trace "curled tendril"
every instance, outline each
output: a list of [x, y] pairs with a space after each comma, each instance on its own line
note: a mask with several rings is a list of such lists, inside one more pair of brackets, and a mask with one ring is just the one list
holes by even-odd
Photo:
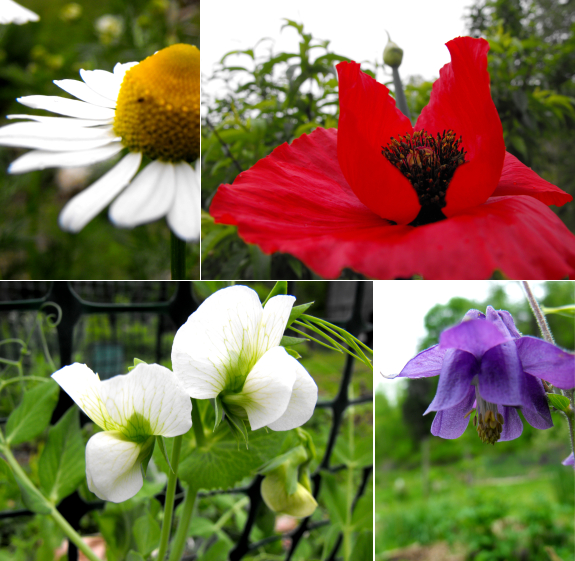
[[40, 311], [47, 307], [53, 306], [57, 311], [57, 315], [53, 314], [46, 314], [45, 317], [47, 325], [51, 328], [54, 328], [58, 326], [62, 319], [63, 314], [61, 307], [57, 303], [53, 302], [44, 302], [40, 307]]

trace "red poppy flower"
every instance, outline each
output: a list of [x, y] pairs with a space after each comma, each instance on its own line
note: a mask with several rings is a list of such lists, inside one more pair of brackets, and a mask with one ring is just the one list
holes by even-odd
[[434, 84], [429, 105], [422, 112], [414, 128], [397, 107], [387, 88], [360, 71], [360, 66], [354, 62], [338, 64], [340, 108], [339, 130], [318, 129], [278, 148], [247, 171], [240, 174], [233, 184], [220, 186], [209, 211], [217, 223], [237, 225], [239, 234], [246, 242], [259, 245], [265, 253], [290, 252], [323, 277], [335, 278], [345, 266], [372, 278], [408, 278], [418, 274], [428, 279], [488, 279], [497, 268], [510, 278], [531, 279], [552, 279], [575, 275], [575, 237], [547, 205], [563, 205], [573, 197], [544, 180], [505, 151], [501, 123], [490, 95], [487, 61], [488, 42], [462, 36], [447, 43], [452, 61], [441, 69], [439, 78]]

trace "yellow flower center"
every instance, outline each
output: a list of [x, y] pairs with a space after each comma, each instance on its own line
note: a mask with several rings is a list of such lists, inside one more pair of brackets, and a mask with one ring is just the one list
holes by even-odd
[[173, 162], [183, 161], [193, 162], [199, 156], [200, 142], [200, 52], [194, 45], [177, 44], [161, 50], [127, 71], [123, 80], [118, 97], [114, 123], [114, 132], [131, 151], [143, 153], [150, 158]]

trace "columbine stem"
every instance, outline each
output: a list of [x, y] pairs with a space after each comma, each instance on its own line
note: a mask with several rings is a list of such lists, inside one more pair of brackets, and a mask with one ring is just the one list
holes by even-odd
[[37, 492], [37, 498], [40, 498], [46, 507], [50, 510], [49, 514], [64, 533], [90, 561], [101, 561], [99, 558], [83, 540], [79, 535], [59, 512], [54, 505], [45, 498], [30, 480], [11, 452], [10, 448], [6, 445], [2, 436], [0, 436], [0, 450], [13, 471], [16, 477], [22, 481], [26, 485], [33, 489]]
[[164, 516], [162, 526], [158, 557], [156, 558], [160, 561], [163, 560], [166, 554], [170, 535], [173, 513], [174, 500], [177, 478], [179, 460], [183, 435], [175, 437], [172, 450], [171, 465], [173, 471], [170, 470], [168, 483], [165, 497]]
[[525, 291], [527, 299], [534, 314], [543, 337], [548, 343], [554, 344], [554, 340], [550, 330], [547, 323], [545, 316], [533, 294], [527, 281], [521, 281], [523, 287]]
[[186, 258], [185, 254], [186, 248], [186, 243], [178, 238], [172, 231], [171, 234], [171, 274], [172, 280], [185, 280], [186, 276], [186, 268], [185, 264]]
[[198, 489], [190, 485], [187, 490], [181, 518], [170, 554], [169, 561], [179, 561], [182, 557], [188, 532], [189, 526], [191, 520]]

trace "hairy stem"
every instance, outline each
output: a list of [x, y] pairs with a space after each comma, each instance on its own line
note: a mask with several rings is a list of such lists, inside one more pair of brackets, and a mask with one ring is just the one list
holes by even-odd
[[171, 460], [171, 466], [173, 471], [170, 471], [166, 493], [164, 509], [164, 516], [162, 526], [158, 557], [156, 558], [160, 561], [164, 559], [167, 551], [171, 528], [173, 513], [174, 500], [177, 478], [179, 460], [183, 435], [175, 437], [173, 445]]
[[548, 342], [554, 344], [554, 340], [546, 320], [544, 313], [543, 313], [539, 304], [533, 294], [529, 285], [528, 281], [521, 281], [523, 287], [528, 301], [536, 319], [541, 332], [544, 339]]

